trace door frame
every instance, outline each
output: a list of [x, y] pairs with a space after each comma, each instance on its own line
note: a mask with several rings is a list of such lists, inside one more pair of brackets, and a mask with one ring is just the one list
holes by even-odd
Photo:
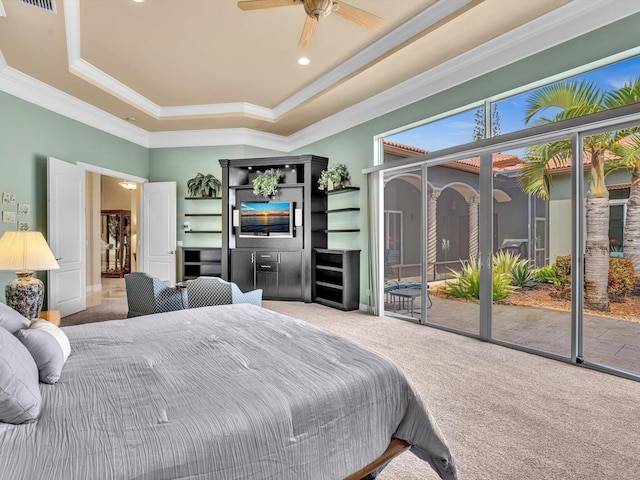
[[[84, 174], [88, 173], [95, 173], [104, 176], [113, 177], [128, 181], [132, 181], [139, 184], [147, 183], [149, 180], [145, 178], [136, 176], [94, 165], [82, 162], [77, 162], [76, 166], [84, 171]], [[142, 189], [138, 189], [138, 223], [140, 223], [140, 217], [143, 206]], [[140, 252], [138, 247], [142, 239], [143, 233], [141, 229], [138, 230], [136, 251]], [[86, 273], [88, 266], [89, 259], [86, 257], [84, 268]], [[85, 204], [83, 209], [86, 213], [86, 194], [83, 200]], [[86, 240], [88, 243], [92, 242], [91, 236], [87, 236]], [[86, 281], [83, 287], [85, 296], [87, 291]], [[84, 228], [89, 229], [88, 224]], [[98, 207], [98, 215], [100, 209]]]

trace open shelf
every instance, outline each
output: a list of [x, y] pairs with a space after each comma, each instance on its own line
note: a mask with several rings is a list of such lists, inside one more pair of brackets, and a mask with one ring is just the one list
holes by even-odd
[[182, 281], [196, 278], [200, 276], [212, 276], [221, 277], [221, 266], [222, 250], [219, 248], [185, 248], [182, 248], [183, 265], [182, 266]]
[[355, 191], [359, 191], [361, 189], [358, 187], [352, 186], [348, 186], [342, 188], [329, 190], [325, 193], [328, 195], [333, 195], [351, 192]]
[[347, 208], [343, 208], [327, 210], [326, 209], [325, 213], [334, 213], [343, 212], [360, 211], [360, 208], [356, 207], [351, 207]]
[[[358, 187], [352, 186], [348, 186], [342, 188], [330, 190], [325, 193], [328, 195], [334, 195], [358, 191], [361, 189]], [[360, 232], [360, 228], [338, 228], [336, 229], [328, 229], [324, 230], [324, 233], [355, 233]], [[345, 207], [343, 208], [329, 209], [324, 212], [328, 214], [333, 213], [353, 212], [360, 211], [360, 207]]]
[[[216, 225], [212, 225], [202, 221], [196, 221], [196, 228], [194, 229], [184, 231], [185, 234], [222, 234], [222, 229], [211, 229], [211, 227], [216, 227]], [[201, 218], [222, 218], [222, 213], [204, 212], [202, 213], [185, 213], [184, 217]], [[221, 200], [221, 197], [185, 197], [185, 200]]]
[[359, 308], [359, 270], [360, 250], [346, 250], [314, 249], [313, 290], [313, 298], [315, 302], [343, 310], [354, 310]]

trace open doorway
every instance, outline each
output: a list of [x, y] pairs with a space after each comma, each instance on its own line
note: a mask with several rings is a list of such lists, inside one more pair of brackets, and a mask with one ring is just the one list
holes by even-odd
[[86, 271], [86, 307], [126, 298], [126, 293], [124, 275], [138, 269], [138, 227], [140, 215], [140, 186], [137, 182], [86, 170], [86, 236], [87, 240]]

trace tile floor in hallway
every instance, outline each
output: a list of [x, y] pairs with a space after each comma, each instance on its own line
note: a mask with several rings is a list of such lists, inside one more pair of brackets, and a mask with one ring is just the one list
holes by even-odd
[[125, 278], [101, 278], [102, 289], [97, 291], [87, 291], [86, 300], [86, 308], [97, 305], [113, 300], [126, 298]]

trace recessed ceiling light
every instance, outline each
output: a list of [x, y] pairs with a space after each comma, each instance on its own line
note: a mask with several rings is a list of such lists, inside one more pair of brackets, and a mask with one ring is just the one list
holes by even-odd
[[134, 2], [138, 3], [142, 3], [146, 0], [133, 0]]
[[306, 57], [301, 57], [300, 59], [299, 57], [298, 63], [301, 65], [308, 65], [310, 64], [310, 60]]

